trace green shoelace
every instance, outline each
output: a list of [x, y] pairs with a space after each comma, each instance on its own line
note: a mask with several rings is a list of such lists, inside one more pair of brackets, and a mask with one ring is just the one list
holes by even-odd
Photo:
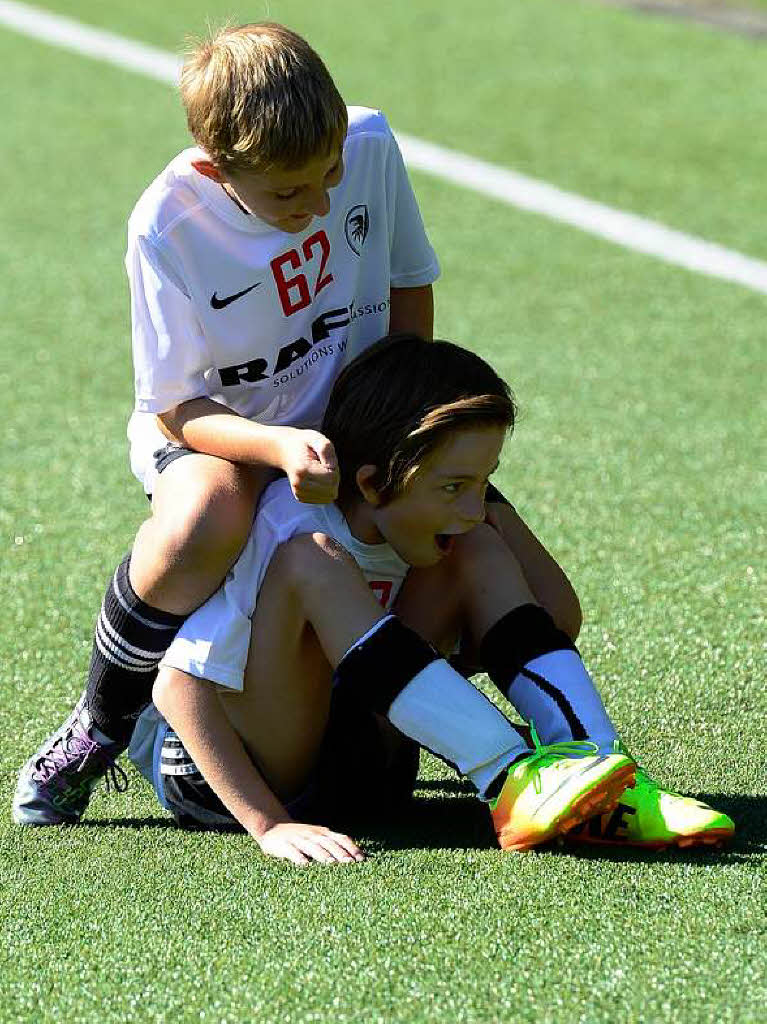
[[[554, 759], [565, 757], [585, 757], [598, 753], [598, 745], [590, 741], [564, 741], [545, 745], [541, 743], [532, 719], [529, 723], [534, 749], [533, 753], [521, 759], [517, 764], [524, 763], [526, 767], [534, 771], [534, 787], [537, 794], [541, 793], [540, 769], [547, 766]], [[516, 769], [516, 763], [511, 770]]]

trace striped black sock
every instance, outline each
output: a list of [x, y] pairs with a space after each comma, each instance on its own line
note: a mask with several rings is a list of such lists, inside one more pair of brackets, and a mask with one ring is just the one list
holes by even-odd
[[594, 683], [570, 638], [556, 627], [550, 615], [540, 606], [525, 604], [507, 613], [487, 633], [480, 644], [480, 663], [496, 685], [528, 723], [534, 724], [541, 741], [545, 744], [574, 740], [588, 740], [597, 743], [603, 753], [611, 753], [617, 735]]
[[151, 700], [151, 692], [159, 663], [186, 617], [172, 614], [149, 606], [136, 595], [129, 581], [130, 554], [117, 568], [108, 585], [96, 626], [86, 693], [86, 702], [96, 726], [114, 741], [127, 744], [138, 715]]

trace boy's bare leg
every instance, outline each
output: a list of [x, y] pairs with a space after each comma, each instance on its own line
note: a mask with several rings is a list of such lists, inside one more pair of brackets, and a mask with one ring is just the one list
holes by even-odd
[[131, 555], [122, 562], [109, 584], [96, 628], [85, 700], [91, 719], [101, 734], [119, 743], [127, 742], [136, 716], [150, 700], [154, 671], [185, 617], [213, 593], [239, 554], [249, 535], [258, 498], [271, 475], [270, 470], [241, 466], [206, 454], [192, 453], [172, 461], [156, 480], [151, 517], [140, 527]]
[[232, 463], [209, 455], [194, 452], [172, 462], [157, 479], [152, 501], [152, 515], [140, 527], [133, 546], [130, 569], [130, 581], [138, 597], [151, 606], [178, 615], [187, 615], [211, 595], [238, 556], [249, 534], [257, 501], [267, 482], [274, 477], [274, 471]]
[[332, 672], [331, 661], [336, 665], [351, 646], [384, 614], [358, 569], [345, 552], [326, 539], [301, 536], [282, 546], [273, 557], [261, 589], [253, 621], [250, 651], [244, 691], [219, 694], [227, 716], [272, 787], [282, 799], [289, 800], [301, 793], [312, 774], [327, 723], [330, 704]]
[[336, 669], [340, 687], [351, 687], [360, 705], [380, 714], [412, 740], [432, 750], [470, 777], [481, 794], [527, 748], [509, 722], [476, 688], [437, 657], [427, 642], [400, 620], [384, 614], [354, 561], [334, 541], [317, 534], [294, 538], [276, 553], [260, 593], [253, 625], [245, 692], [220, 696], [226, 712], [251, 756], [280, 797], [290, 798], [301, 792], [314, 767], [327, 721], [330, 699], [331, 667]]
[[210, 683], [164, 666], [154, 688], [154, 701], [181, 738], [202, 774], [236, 819], [253, 835], [265, 853], [303, 865], [311, 860], [329, 863], [361, 860], [361, 852], [349, 837], [318, 826], [294, 822], [283, 805], [302, 793], [312, 779], [329, 714], [332, 672], [331, 659], [336, 661], [384, 614], [356, 566], [343, 551], [325, 538], [298, 537], [279, 548], [272, 560], [261, 589], [253, 623], [244, 690], [240, 693], [215, 689]]
[[[411, 569], [396, 602], [395, 610], [412, 628], [435, 645], [466, 677], [480, 672], [478, 644], [475, 640], [476, 629], [470, 629], [467, 608], [468, 600], [457, 567], [471, 555], [466, 554], [473, 539], [468, 535], [457, 538], [456, 549], [452, 555], [429, 569]], [[487, 597], [493, 608], [497, 603], [508, 608], [529, 603], [543, 603], [530, 585], [527, 574], [523, 570], [506, 537], [494, 525], [494, 530], [501, 535], [506, 549], [500, 562], [488, 566], [486, 557], [480, 561], [481, 568], [475, 577], [480, 588], [487, 587]], [[543, 565], [543, 575], [555, 591], [556, 574]], [[541, 547], [523, 524], [523, 540], [532, 537], [535, 546]], [[546, 558], [559, 570], [552, 558], [544, 551]], [[492, 507], [506, 509], [511, 507], [496, 505]], [[534, 558], [538, 559], [538, 552], [533, 550]]]
[[478, 601], [489, 605], [482, 613], [492, 617], [492, 611], [498, 604], [505, 609], [537, 601], [518, 563], [511, 552], [507, 552], [507, 559], [491, 566], [484, 557], [478, 572], [467, 581], [460, 569], [472, 557], [469, 548], [475, 550], [475, 531], [488, 531], [488, 526], [478, 526], [468, 534], [457, 538], [454, 552], [431, 568], [410, 570], [395, 605], [395, 611], [408, 625], [433, 644], [447, 657], [454, 653], [457, 643], [461, 642], [461, 662], [466, 644], [473, 653], [478, 645], [476, 638], [477, 623], [470, 618], [473, 593], [470, 588], [476, 584]]
[[574, 588], [563, 570], [525, 523], [513, 507], [499, 502], [487, 502], [487, 519], [503, 538], [515, 558], [536, 601], [548, 611], [559, 629], [566, 633], [573, 641], [577, 639], [582, 623], [582, 612]]
[[13, 818], [20, 824], [45, 825], [78, 821], [99, 778], [109, 771], [117, 787], [124, 778], [113, 762], [127, 744], [138, 714], [150, 700], [155, 670], [185, 617], [215, 590], [247, 540], [258, 498], [270, 475], [268, 471], [256, 470], [203, 454], [188, 454], [170, 463], [158, 479], [153, 502], [153, 514], [140, 528], [132, 554], [122, 561], [109, 582], [95, 630], [86, 691], [61, 727], [43, 743], [21, 770], [14, 799]]
[[[537, 602], [550, 614], [556, 625], [573, 641], [577, 639], [582, 623], [582, 614], [577, 596], [564, 571], [527, 526], [512, 506], [498, 502], [488, 502], [486, 519], [503, 539], [510, 558], [503, 560], [510, 578], [505, 583], [512, 593], [516, 587], [526, 598], [518, 603]], [[460, 671], [468, 677], [481, 671], [478, 652], [469, 635], [465, 633], [461, 638], [460, 649], [455, 655], [454, 662]], [[412, 591], [419, 593], [422, 585], [436, 595], [448, 582], [444, 561], [433, 570], [426, 570], [427, 577], [423, 583], [412, 581]], [[418, 597], [414, 606], [414, 614], [421, 618], [429, 604]], [[406, 588], [400, 599], [406, 598], [410, 585], [406, 583]], [[418, 580], [423, 570], [418, 570]]]
[[[481, 524], [457, 540], [451, 556], [433, 570], [434, 579], [427, 581], [436, 593], [440, 586], [439, 574], [444, 574], [443, 586], [451, 578], [455, 596], [473, 648], [479, 652], [479, 664], [527, 722], [533, 721], [543, 743], [587, 740], [596, 743], [602, 753], [612, 752], [617, 735], [598, 692], [571, 640], [536, 599], [519, 564], [500, 535], [489, 524]], [[430, 614], [425, 607], [420, 613], [422, 617]]]
[[[531, 584], [528, 573], [529, 563], [523, 568], [503, 533], [493, 525], [480, 524], [468, 533], [457, 538], [452, 554], [433, 567], [426, 569], [411, 570], [397, 600], [396, 611], [419, 633], [449, 652], [453, 643], [460, 637], [463, 651], [464, 644], [475, 654], [488, 629], [507, 612], [517, 607], [530, 604], [542, 606], [556, 620]], [[523, 528], [519, 535], [525, 544], [532, 535], [517, 517]], [[505, 510], [506, 506], [494, 505]]]

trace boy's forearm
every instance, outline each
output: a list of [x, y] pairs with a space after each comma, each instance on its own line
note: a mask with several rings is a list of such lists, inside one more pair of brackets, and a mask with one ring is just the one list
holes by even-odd
[[155, 705], [177, 734], [205, 779], [233, 816], [256, 840], [279, 822], [291, 822], [292, 818], [265, 782], [248, 755], [240, 738], [226, 716], [212, 684], [178, 671], [165, 669], [160, 672], [153, 691]]
[[390, 322], [389, 329], [391, 333], [402, 332], [414, 333], [429, 340], [433, 337], [434, 307], [432, 285], [413, 288], [390, 288]]
[[[319, 504], [334, 501], [338, 492], [338, 469], [335, 451], [327, 438], [316, 430], [295, 428], [287, 425], [264, 425], [242, 416], [210, 399], [203, 397], [191, 400], [157, 416], [157, 421], [167, 438], [195, 451], [251, 466], [282, 470], [287, 477], [294, 495], [299, 501]], [[261, 485], [269, 480], [267, 472]]]
[[170, 440], [199, 452], [216, 456], [235, 462], [279, 467], [281, 463], [279, 428], [270, 427], [250, 420], [242, 416], [209, 398], [201, 397], [183, 403], [156, 417], [163, 433]]

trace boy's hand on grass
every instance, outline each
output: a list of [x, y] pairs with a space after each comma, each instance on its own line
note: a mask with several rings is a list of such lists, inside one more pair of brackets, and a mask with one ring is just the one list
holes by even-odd
[[325, 864], [354, 863], [364, 860], [364, 854], [350, 837], [321, 826], [291, 822], [281, 822], [271, 827], [257, 839], [262, 851], [269, 856], [290, 861], [297, 866], [305, 866], [312, 862], [317, 862]]
[[339, 473], [336, 455], [332, 444], [321, 432], [285, 427], [281, 427], [281, 467], [287, 476], [292, 490], [297, 500], [304, 503], [319, 504], [329, 503], [335, 500], [338, 493]]

